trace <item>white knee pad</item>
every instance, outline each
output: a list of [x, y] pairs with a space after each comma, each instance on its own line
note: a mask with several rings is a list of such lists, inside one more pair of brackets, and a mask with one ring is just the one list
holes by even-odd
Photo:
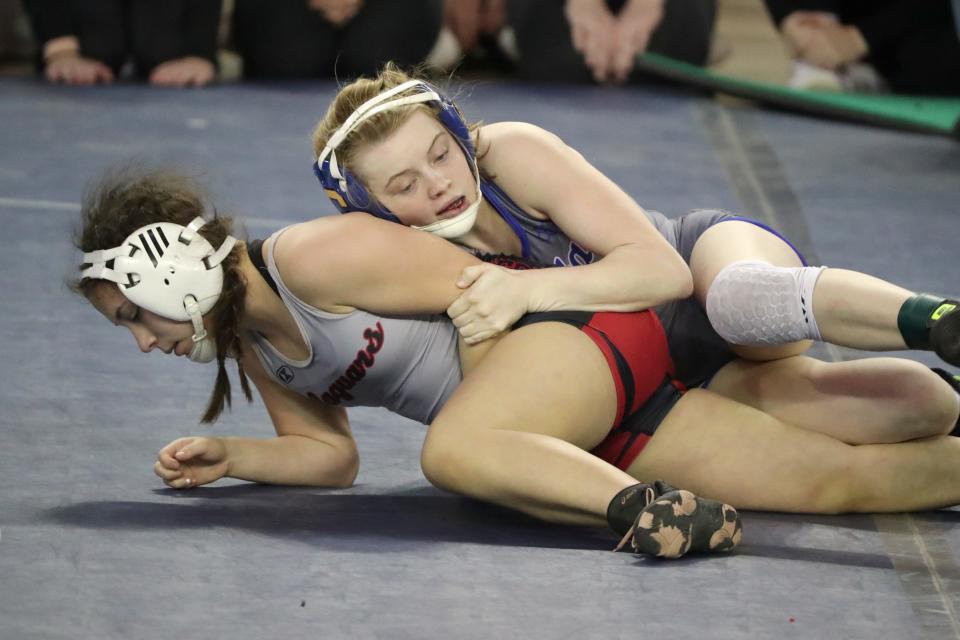
[[743, 261], [730, 264], [720, 271], [709, 288], [706, 299], [706, 313], [715, 331], [728, 343], [742, 345], [775, 345], [807, 339], [818, 340], [822, 339], [813, 314], [813, 293], [818, 277], [825, 267], [778, 267], [762, 261]]

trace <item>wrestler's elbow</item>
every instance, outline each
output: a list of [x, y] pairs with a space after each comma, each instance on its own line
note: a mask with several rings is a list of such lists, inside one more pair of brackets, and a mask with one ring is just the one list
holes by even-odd
[[352, 452], [346, 452], [339, 461], [335, 471], [334, 488], [348, 488], [353, 486], [359, 473], [360, 463], [359, 456], [355, 448]]
[[665, 287], [664, 298], [671, 300], [685, 299], [694, 294], [694, 284], [692, 272], [681, 256], [674, 254], [673, 256], [669, 256], [661, 262], [663, 271], [661, 281]]
[[687, 265], [681, 261], [679, 267], [675, 269], [676, 273], [672, 281], [675, 288], [673, 294], [673, 299], [682, 299], [690, 297], [694, 292], [694, 283], [692, 273]]
[[336, 445], [324, 442], [317, 442], [313, 449], [313, 454], [303, 461], [309, 470], [307, 475], [312, 475], [312, 481], [307, 483], [316, 486], [331, 488], [348, 488], [353, 486], [359, 472], [360, 460], [356, 446], [351, 442], [346, 444], [340, 443]]
[[[672, 300], [683, 299], [692, 295], [694, 291], [694, 280], [690, 268], [681, 255], [664, 242], [650, 245], [629, 244], [618, 247], [618, 262], [614, 268], [623, 269], [630, 273], [636, 274], [636, 286], [643, 291], [644, 299], [652, 294], [656, 299], [656, 304]], [[609, 258], [615, 255], [612, 251]]]
[[340, 470], [332, 486], [334, 488], [349, 488], [353, 486], [359, 473], [359, 458], [356, 457], [343, 467]]

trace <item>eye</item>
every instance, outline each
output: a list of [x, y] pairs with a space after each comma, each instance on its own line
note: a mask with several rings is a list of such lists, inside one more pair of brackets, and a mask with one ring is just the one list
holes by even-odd
[[399, 191], [399, 193], [403, 194], [407, 194], [411, 192], [412, 192], [415, 183], [416, 182], [412, 181], [403, 186]]
[[127, 322], [136, 322], [140, 317], [140, 308], [134, 305], [127, 318]]
[[447, 157], [449, 153], [449, 149], [444, 149], [441, 153], [436, 156], [435, 161], [439, 163], [440, 162], [444, 161]]

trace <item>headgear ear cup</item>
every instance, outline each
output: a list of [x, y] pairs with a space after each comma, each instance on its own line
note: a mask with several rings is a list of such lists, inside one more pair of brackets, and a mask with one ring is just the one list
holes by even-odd
[[468, 157], [475, 160], [475, 150], [468, 126], [458, 108], [452, 101], [438, 91], [434, 90], [440, 97], [438, 117], [442, 124], [452, 133], [459, 143]]
[[[354, 211], [362, 211], [392, 222], [400, 223], [399, 219], [382, 206], [373, 198], [369, 194], [363, 184], [350, 173], [344, 169], [342, 178], [335, 178], [331, 175], [330, 164], [330, 157], [314, 163], [313, 170], [328, 197], [341, 214]], [[341, 180], [345, 180], [345, 186], [341, 185]]]
[[[420, 80], [411, 80], [376, 96], [357, 108], [331, 137], [313, 165], [313, 170], [327, 195], [341, 213], [352, 211], [362, 211], [393, 222], [401, 222], [391, 212], [379, 204], [368, 192], [360, 180], [344, 167], [339, 166], [336, 156], [336, 149], [361, 122], [383, 111], [411, 104], [426, 103], [435, 108], [440, 121], [456, 139], [478, 178], [478, 171], [474, 149], [469, 130], [455, 104], [434, 87]], [[409, 90], [415, 93], [397, 98], [393, 97]]]

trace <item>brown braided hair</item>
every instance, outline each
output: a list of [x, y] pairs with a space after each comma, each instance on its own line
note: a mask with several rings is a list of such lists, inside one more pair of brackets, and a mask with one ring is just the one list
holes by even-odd
[[[198, 182], [188, 177], [165, 169], [145, 169], [130, 166], [110, 170], [88, 190], [83, 199], [79, 225], [74, 236], [74, 246], [85, 253], [119, 246], [134, 231], [151, 223], [169, 222], [185, 226], [207, 211], [206, 199]], [[221, 414], [225, 406], [231, 406], [231, 386], [225, 367], [225, 357], [236, 357], [241, 388], [247, 400], [252, 401], [250, 386], [243, 368], [241, 334], [238, 323], [245, 310], [246, 282], [239, 269], [241, 251], [246, 250], [239, 242], [221, 264], [224, 272], [222, 292], [214, 306], [207, 314], [212, 320], [211, 332], [216, 345], [218, 370], [213, 392], [201, 421], [212, 424]], [[220, 246], [228, 235], [233, 235], [233, 219], [213, 212], [213, 217], [198, 232], [215, 247]], [[89, 299], [93, 289], [106, 281], [89, 278], [73, 278], [67, 283], [71, 290]]]

